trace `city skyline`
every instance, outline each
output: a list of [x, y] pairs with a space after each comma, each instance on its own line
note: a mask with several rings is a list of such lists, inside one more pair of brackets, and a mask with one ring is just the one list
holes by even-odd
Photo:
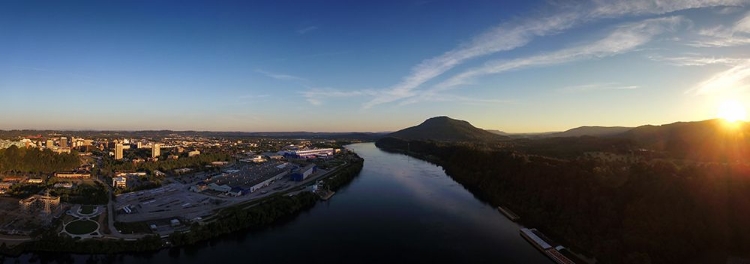
[[728, 103], [743, 112], [750, 103], [748, 92], [750, 76], [750, 1], [721, 0], [657, 2], [639, 1], [584, 1], [572, 3], [549, 1], [493, 1], [299, 2], [289, 1], [208, 3], [204, 2], [64, 2], [42, 1], [0, 3], [0, 58], [1, 129], [78, 130], [141, 130], [366, 132], [396, 131], [435, 116], [447, 116], [468, 121], [478, 127], [515, 133], [560, 131], [584, 125], [632, 126], [712, 119]]

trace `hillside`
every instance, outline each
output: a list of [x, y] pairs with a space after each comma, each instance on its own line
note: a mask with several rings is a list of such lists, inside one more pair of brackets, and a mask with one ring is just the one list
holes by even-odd
[[742, 159], [750, 154], [750, 137], [746, 137], [750, 131], [750, 126], [744, 123], [729, 124], [725, 121], [718, 119], [692, 122], [680, 122], [658, 126], [648, 125], [638, 127], [621, 134], [620, 137], [631, 139], [644, 148], [651, 150], [668, 153], [671, 157], [710, 161], [732, 161]]
[[427, 119], [421, 124], [394, 132], [385, 136], [405, 140], [427, 140], [453, 142], [487, 142], [507, 139], [507, 137], [495, 134], [475, 127], [466, 121], [453, 119], [445, 116], [440, 116]]
[[610, 136], [620, 134], [633, 129], [632, 127], [614, 127], [592, 126], [582, 126], [576, 128], [570, 129], [563, 132], [553, 133], [545, 136], [550, 137], [569, 137], [592, 136], [598, 136], [596, 137], [605, 136]]
[[487, 129], [489, 130], [485, 130], [487, 131], [494, 134], [505, 136], [509, 136], [510, 134], [503, 131], [497, 130], [493, 130]]

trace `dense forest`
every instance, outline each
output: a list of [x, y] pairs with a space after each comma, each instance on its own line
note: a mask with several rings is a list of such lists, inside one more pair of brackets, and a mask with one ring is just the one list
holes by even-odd
[[580, 155], [565, 159], [526, 154], [512, 151], [460, 144], [401, 140], [390, 138], [378, 141], [378, 147], [388, 150], [402, 152], [428, 160], [442, 166], [449, 175], [479, 197], [495, 205], [505, 205], [520, 215], [525, 225], [539, 228], [552, 237], [577, 251], [593, 255], [602, 263], [725, 263], [728, 255], [749, 257], [750, 253], [750, 228], [745, 228], [750, 218], [750, 166], [740, 163], [722, 163], [688, 162], [677, 165], [666, 159], [604, 159], [593, 156]]
[[0, 172], [17, 172], [40, 173], [51, 173], [59, 171], [70, 171], [80, 166], [80, 159], [75, 151], [68, 153], [57, 154], [48, 149], [41, 150], [37, 148], [19, 148], [15, 146], [4, 149], [0, 149]]

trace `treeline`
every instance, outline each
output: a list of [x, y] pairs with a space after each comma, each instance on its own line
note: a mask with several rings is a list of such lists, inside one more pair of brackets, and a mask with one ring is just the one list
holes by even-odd
[[76, 188], [56, 188], [52, 190], [51, 195], [60, 196], [63, 202], [78, 204], [108, 204], [109, 199], [107, 187], [97, 181], [93, 185], [85, 184], [78, 185]]
[[351, 155], [346, 161], [350, 164], [345, 165], [346, 167], [340, 169], [337, 174], [327, 178], [325, 182], [329, 189], [333, 191], [337, 191], [342, 187], [350, 183], [361, 171], [363, 166], [364, 160], [357, 155], [353, 153]]
[[246, 229], [257, 228], [265, 226], [274, 222], [282, 218], [290, 217], [300, 212], [305, 209], [312, 208], [318, 199], [318, 196], [309, 192], [305, 192], [292, 196], [278, 196], [269, 200], [264, 201], [247, 209], [237, 206], [224, 209], [216, 216], [214, 221], [203, 225], [194, 224], [188, 233], [175, 232], [170, 236], [170, 241], [177, 246], [192, 244], [196, 242]]
[[81, 162], [76, 151], [72, 151], [70, 154], [66, 153], [59, 154], [55, 153], [48, 149], [41, 150], [37, 148], [19, 148], [15, 145], [5, 149], [0, 149], [0, 172], [13, 172], [36, 173], [50, 173], [62, 171], [69, 171], [79, 167]]
[[750, 221], [750, 166], [744, 164], [694, 163], [680, 167], [662, 160], [612, 161], [580, 156], [576, 158], [560, 159], [514, 153], [510, 151], [479, 149], [466, 145], [461, 146], [432, 142], [404, 141], [389, 139], [378, 141], [378, 147], [403, 152], [410, 150], [412, 155], [430, 158], [444, 168], [447, 174], [482, 199], [496, 205], [505, 205], [522, 217], [525, 225], [538, 228], [565, 245], [594, 256], [602, 263], [725, 263], [727, 255], [750, 256], [750, 228], [745, 228]]
[[135, 164], [133, 162], [119, 161], [107, 159], [102, 166], [102, 170], [106, 172], [125, 171], [143, 171], [151, 174], [153, 171], [158, 170], [166, 173], [175, 169], [184, 168], [192, 168], [198, 170], [206, 170], [206, 165], [210, 165], [214, 161], [229, 161], [233, 158], [229, 154], [223, 153], [201, 153], [200, 155], [189, 157], [184, 157], [174, 160], [170, 159], [157, 161], [158, 162], [146, 162]]

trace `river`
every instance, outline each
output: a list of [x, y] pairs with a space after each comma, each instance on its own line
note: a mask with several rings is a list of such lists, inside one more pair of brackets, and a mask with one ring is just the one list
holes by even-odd
[[15, 258], [5, 258], [5, 263], [46, 262], [50, 260], [72, 263], [84, 263], [92, 257], [104, 262], [133, 263], [219, 263], [233, 261], [263, 263], [446, 263], [553, 263], [519, 235], [519, 226], [506, 218], [490, 205], [479, 200], [444, 173], [440, 167], [408, 156], [380, 151], [373, 143], [352, 144], [347, 147], [366, 160], [361, 174], [328, 201], [322, 202], [293, 219], [262, 230], [224, 236], [195, 246], [169, 249], [149, 254], [101, 256], [58, 254], [25, 254]]

